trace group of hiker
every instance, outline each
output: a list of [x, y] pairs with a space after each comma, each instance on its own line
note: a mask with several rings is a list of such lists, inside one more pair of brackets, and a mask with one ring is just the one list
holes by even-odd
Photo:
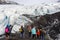
[[[29, 25], [27, 26], [26, 30], [24, 30], [23, 26], [21, 26], [21, 28], [19, 29], [19, 32], [20, 32], [20, 36], [22, 38], [24, 37], [24, 33], [27, 32], [28, 34], [25, 34], [25, 35], [28, 35], [29, 38], [33, 38], [34, 40], [36, 38], [44, 40], [44, 36], [46, 34], [46, 31], [45, 30], [38, 27], [31, 26]], [[27, 31], [26, 31], [27, 30]]]
[[[24, 28], [22, 25], [19, 29], [20, 38], [23, 38], [25, 34], [24, 33], [27, 32], [28, 33], [28, 36], [29, 38], [38, 38], [38, 39], [41, 39], [44, 40], [44, 36], [46, 34], [46, 31], [38, 27], [30, 26], [30, 25], [27, 26], [26, 30]], [[6, 40], [8, 40], [9, 39], [9, 35], [10, 35], [12, 28], [11, 24], [10, 27], [8, 26], [5, 29]], [[26, 31], [27, 30], [27, 31]]]
[[7, 25], [5, 29], [6, 40], [8, 40], [11, 33], [12, 27], [14, 26], [10, 25]]

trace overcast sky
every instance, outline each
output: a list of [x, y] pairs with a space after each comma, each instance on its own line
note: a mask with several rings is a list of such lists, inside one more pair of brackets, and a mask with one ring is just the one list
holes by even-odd
[[58, 1], [59, 0], [10, 0], [16, 2], [20, 4], [29, 5], [37, 4], [44, 3], [54, 3]]

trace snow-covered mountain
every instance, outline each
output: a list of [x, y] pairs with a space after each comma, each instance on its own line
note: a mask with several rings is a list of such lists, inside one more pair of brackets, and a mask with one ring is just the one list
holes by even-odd
[[13, 4], [18, 5], [18, 3], [12, 1], [4, 0], [0, 0], [0, 4]]
[[[10, 24], [14, 26], [11, 32], [10, 32], [15, 33], [16, 31], [19, 31], [19, 30], [17, 30], [17, 29], [19, 29], [20, 26], [23, 25], [27, 24], [27, 23], [33, 23], [33, 21], [29, 19], [31, 19], [25, 16], [23, 16], [23, 14], [27, 14], [27, 15], [30, 15], [30, 17], [32, 16], [32, 17], [35, 17], [35, 16], [41, 16], [41, 15], [45, 15], [45, 14], [52, 14], [56, 12], [60, 12], [60, 3], [55, 3], [55, 4], [39, 4], [39, 5], [32, 5], [32, 6], [22, 6], [22, 5], [0, 5], [0, 28], [1, 30], [0, 30], [0, 36], [1, 34], [4, 34], [4, 30], [7, 24]], [[18, 27], [16, 27], [17, 25]], [[16, 27], [16, 28], [15, 27]], [[16, 29], [16, 30], [15, 30]]]

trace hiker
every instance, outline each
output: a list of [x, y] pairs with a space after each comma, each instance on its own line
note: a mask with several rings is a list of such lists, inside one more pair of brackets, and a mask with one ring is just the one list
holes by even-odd
[[32, 36], [32, 38], [36, 38], [36, 28], [34, 26], [31, 30]]
[[30, 38], [31, 36], [31, 26], [29, 24], [28, 28], [28, 32]]
[[10, 26], [9, 29], [9, 34], [11, 34], [11, 32], [13, 25], [8, 25]]
[[39, 28], [37, 28], [37, 33], [36, 31], [37, 38], [40, 38], [41, 32]]
[[45, 40], [45, 36], [46, 32], [43, 28], [41, 30], [40, 28], [41, 34], [41, 39], [44, 40]]
[[24, 32], [23, 26], [21, 26], [20, 30], [19, 28], [20, 33], [20, 37], [23, 38]]
[[9, 28], [7, 26], [5, 29], [6, 40], [9, 40]]

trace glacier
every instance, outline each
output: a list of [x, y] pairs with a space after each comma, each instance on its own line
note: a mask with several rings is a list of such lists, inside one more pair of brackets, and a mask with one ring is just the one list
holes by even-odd
[[20, 5], [11, 5], [13, 4], [9, 5], [0, 5], [0, 35], [4, 34], [5, 32], [5, 27], [9, 24], [13, 25], [13, 27], [11, 33], [15, 33], [19, 31], [18, 29], [19, 29], [22, 24], [23, 26], [29, 23], [33, 23], [34, 22], [25, 16], [23, 16], [23, 14], [27, 14], [31, 16], [33, 15], [33, 17], [38, 16], [49, 14], [52, 14], [56, 12], [60, 12], [60, 3], [56, 3], [54, 4], [46, 4], [34, 5], [28, 6], [22, 5], [24, 6]]

